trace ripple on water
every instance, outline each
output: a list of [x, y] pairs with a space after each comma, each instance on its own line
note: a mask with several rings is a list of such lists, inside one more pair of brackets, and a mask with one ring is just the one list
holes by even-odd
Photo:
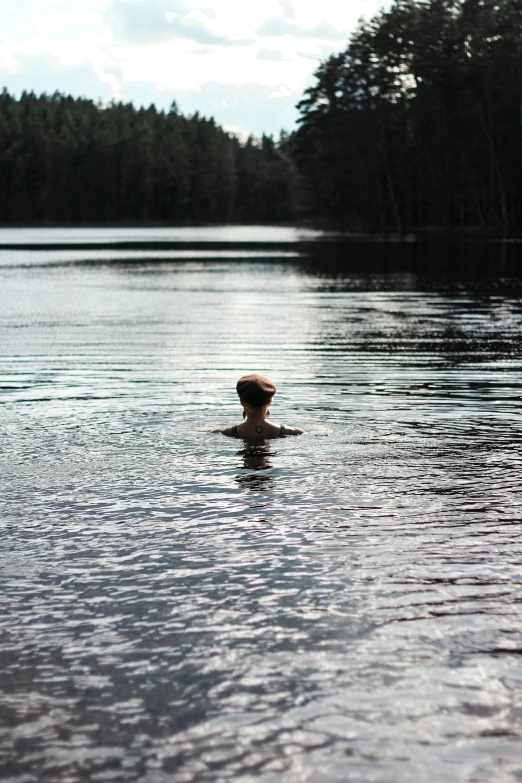
[[[420, 280], [334, 276], [297, 263], [273, 260], [111, 265], [2, 269], [0, 415], [2, 427], [0, 597], [0, 771], [8, 781], [175, 781], [236, 780], [340, 782], [512, 781], [521, 776], [521, 503], [520, 496], [521, 304], [515, 287], [506, 296], [471, 287], [426, 286]], [[250, 444], [199, 431], [200, 427], [239, 420], [234, 388], [238, 375], [257, 368], [279, 383], [273, 418], [308, 429], [304, 437]]]

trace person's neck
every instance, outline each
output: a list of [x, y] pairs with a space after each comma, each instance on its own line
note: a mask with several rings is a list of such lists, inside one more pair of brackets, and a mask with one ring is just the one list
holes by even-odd
[[266, 416], [262, 414], [252, 414], [248, 413], [245, 419], [245, 423], [248, 423], [257, 425], [266, 423]]

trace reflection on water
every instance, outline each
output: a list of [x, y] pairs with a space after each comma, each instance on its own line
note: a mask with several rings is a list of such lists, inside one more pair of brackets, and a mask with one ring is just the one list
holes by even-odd
[[274, 478], [270, 447], [267, 442], [257, 444], [247, 443], [244, 448], [237, 452], [238, 457], [242, 459], [241, 471], [237, 476], [237, 481], [240, 486], [253, 490], [267, 491], [272, 489], [274, 485]]
[[[511, 783], [522, 776], [521, 576], [522, 301], [513, 242], [503, 259], [465, 256], [451, 268], [442, 250], [430, 260], [395, 243], [351, 244], [297, 248], [299, 256], [232, 259], [139, 261], [135, 255], [94, 265], [87, 259], [35, 254], [0, 253], [0, 537], [0, 776], [16, 783], [75, 781], [207, 781], [432, 783], [436, 781]], [[305, 436], [253, 443], [202, 432], [200, 428], [238, 423], [237, 378], [255, 369], [278, 384], [272, 415], [276, 422], [307, 429]]]

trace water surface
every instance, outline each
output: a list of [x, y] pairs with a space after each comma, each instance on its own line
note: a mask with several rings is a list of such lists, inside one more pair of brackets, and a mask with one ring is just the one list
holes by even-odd
[[[1, 429], [0, 680], [0, 773], [8, 781], [275, 781], [346, 782], [516, 781], [522, 777], [521, 501], [522, 289], [514, 275], [447, 275], [413, 264], [395, 247], [392, 264], [370, 263], [357, 245], [312, 257], [289, 245], [285, 253], [238, 250], [236, 256], [151, 256], [134, 251], [3, 251], [0, 255], [0, 425]], [[255, 444], [199, 431], [241, 420], [234, 388], [238, 376], [253, 370], [267, 374], [278, 386], [273, 419], [307, 429], [305, 436]]]

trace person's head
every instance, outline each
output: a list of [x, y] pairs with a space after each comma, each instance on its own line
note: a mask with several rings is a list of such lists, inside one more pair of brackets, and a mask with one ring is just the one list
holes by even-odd
[[250, 374], [239, 379], [236, 386], [237, 391], [240, 401], [243, 406], [245, 413], [259, 414], [264, 412], [268, 416], [268, 408], [272, 403], [272, 399], [276, 391], [276, 387], [269, 379], [257, 374]]

